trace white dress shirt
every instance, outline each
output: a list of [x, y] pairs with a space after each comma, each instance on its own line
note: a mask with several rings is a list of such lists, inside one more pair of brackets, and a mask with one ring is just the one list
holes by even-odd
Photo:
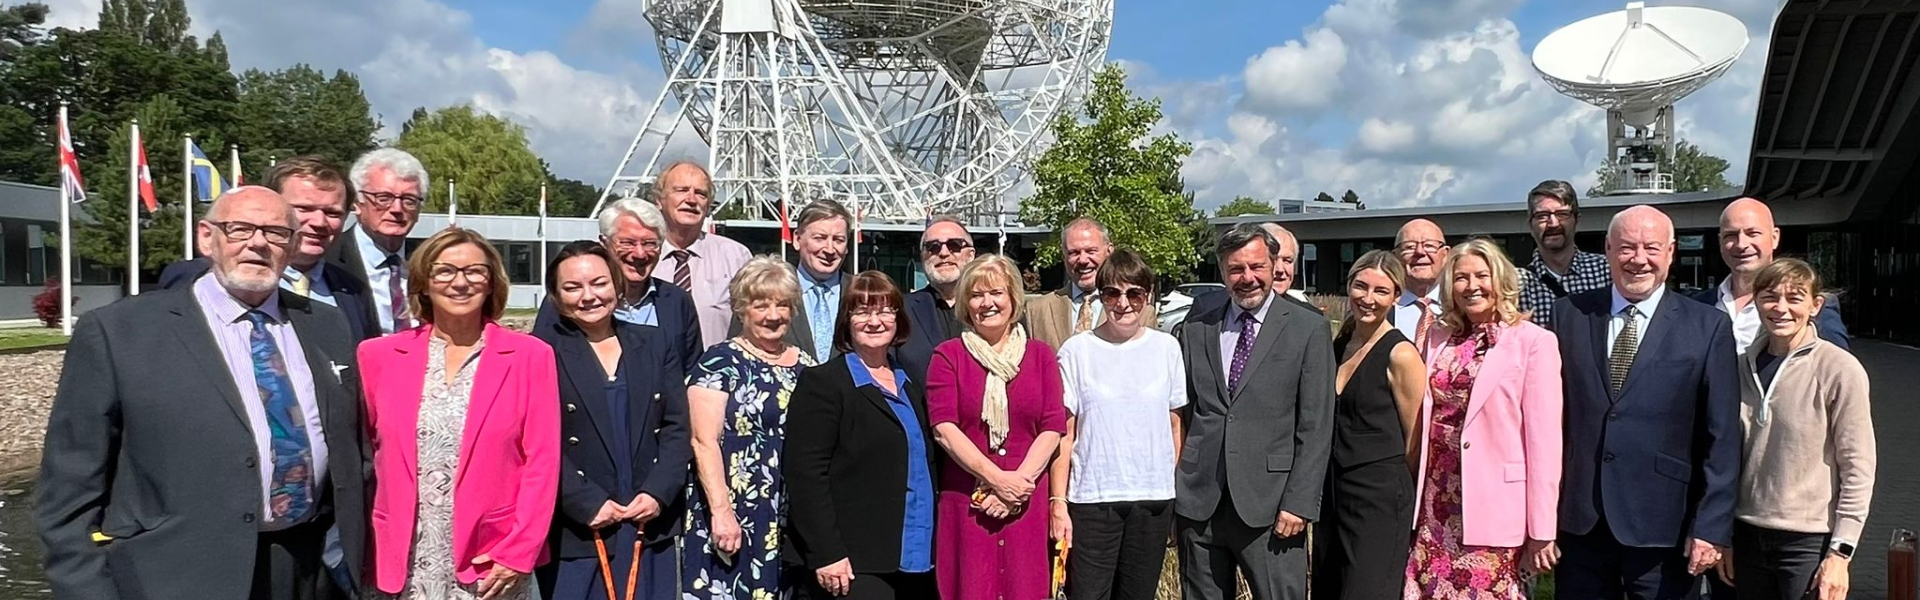
[[1759, 332], [1761, 320], [1754, 297], [1750, 297], [1748, 303], [1742, 308], [1735, 308], [1735, 298], [1731, 290], [1732, 277], [1728, 277], [1718, 288], [1717, 307], [1730, 316], [1737, 350], [1744, 351], [1751, 346]]
[[[1418, 297], [1407, 291], [1403, 291], [1394, 308], [1394, 316], [1393, 325], [1405, 335], [1410, 341], [1419, 339], [1417, 335], [1420, 318], [1420, 307], [1417, 303]], [[1425, 297], [1430, 300], [1427, 308], [1434, 316], [1433, 323], [1438, 324], [1441, 312], [1440, 297], [1440, 285], [1436, 284]]]
[[[1222, 323], [1221, 348], [1222, 375], [1230, 384], [1234, 351], [1240, 336], [1240, 315], [1251, 311], [1244, 310], [1229, 297], [1226, 321]], [[1252, 311], [1253, 319], [1253, 334], [1257, 337], [1261, 328], [1266, 325], [1264, 319], [1278, 294], [1269, 293], [1263, 303]]]
[[401, 289], [405, 291], [406, 281], [408, 276], [404, 244], [399, 252], [390, 254], [373, 243], [362, 227], [357, 225], [350, 230], [364, 269], [368, 277], [368, 293], [372, 296], [377, 324], [383, 334], [393, 333], [393, 317], [395, 308], [391, 300], [388, 269], [382, 266], [390, 255], [396, 254], [400, 256]]
[[1612, 300], [1608, 325], [1607, 347], [1606, 351], [1610, 353], [1615, 341], [1623, 330], [1626, 321], [1622, 313], [1630, 303], [1637, 308], [1639, 314], [1636, 318], [1637, 332], [1635, 340], [1635, 348], [1647, 338], [1649, 331], [1648, 327], [1667, 288], [1663, 285], [1656, 288], [1648, 298], [1638, 302], [1628, 301], [1621, 293], [1617, 286], [1611, 287]]
[[[331, 289], [324, 275], [325, 271], [325, 262], [317, 262], [305, 272], [308, 284], [307, 298], [332, 306], [338, 307], [337, 301], [331, 293]], [[300, 271], [290, 264], [284, 272], [280, 282], [280, 288], [290, 291], [295, 291], [294, 283]]]

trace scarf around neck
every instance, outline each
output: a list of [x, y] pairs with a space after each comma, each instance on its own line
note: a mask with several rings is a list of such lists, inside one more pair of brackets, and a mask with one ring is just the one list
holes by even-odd
[[989, 450], [998, 449], [1005, 443], [1009, 429], [1007, 383], [1018, 375], [1023, 361], [1028, 339], [1023, 326], [1015, 325], [1007, 333], [1000, 349], [996, 349], [975, 332], [967, 331], [962, 334], [962, 340], [970, 355], [987, 370], [981, 418], [987, 428]]

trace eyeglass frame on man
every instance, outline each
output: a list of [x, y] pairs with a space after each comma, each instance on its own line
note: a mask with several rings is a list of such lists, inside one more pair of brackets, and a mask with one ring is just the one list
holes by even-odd
[[386, 192], [377, 192], [365, 190], [358, 190], [362, 200], [381, 210], [385, 210], [391, 207], [395, 201], [400, 201], [406, 210], [419, 210], [424, 204], [424, 199], [420, 196], [405, 194], [394, 194]]
[[[256, 234], [262, 235], [269, 243], [276, 245], [285, 245], [291, 242], [296, 232], [295, 228], [272, 225], [263, 225], [241, 221], [220, 221], [202, 220], [219, 231], [229, 242], [238, 243], [247, 242], [254, 238]], [[281, 239], [274, 240], [276, 232]]]
[[491, 282], [492, 266], [487, 263], [477, 263], [464, 266], [459, 266], [441, 262], [434, 262], [429, 265], [429, 279], [434, 282], [444, 284], [452, 283], [457, 276], [472, 284], [483, 284]]
[[1562, 209], [1551, 211], [1537, 211], [1531, 212], [1529, 216], [1531, 221], [1541, 223], [1545, 223], [1548, 217], [1552, 217], [1559, 222], [1565, 222], [1578, 218], [1580, 211], [1573, 209]]
[[1442, 242], [1430, 241], [1423, 242], [1415, 241], [1406, 241], [1394, 247], [1399, 252], [1419, 252], [1427, 254], [1437, 253], [1441, 250], [1447, 248], [1446, 244]]

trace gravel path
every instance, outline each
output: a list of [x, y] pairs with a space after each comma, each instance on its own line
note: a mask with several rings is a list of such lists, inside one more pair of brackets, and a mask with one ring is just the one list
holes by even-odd
[[0, 355], [0, 479], [36, 469], [43, 442], [47, 418], [60, 373], [65, 350], [51, 350], [24, 354]]

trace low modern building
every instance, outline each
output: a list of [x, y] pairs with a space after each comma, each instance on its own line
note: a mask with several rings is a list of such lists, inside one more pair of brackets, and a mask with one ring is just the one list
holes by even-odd
[[1356, 204], [1336, 201], [1305, 200], [1299, 199], [1280, 199], [1275, 202], [1278, 214], [1307, 214], [1330, 213], [1341, 213], [1358, 210], [1360, 206]]
[[[33, 298], [41, 292], [49, 277], [58, 278], [60, 271], [58, 238], [60, 192], [58, 188], [0, 181], [0, 321], [30, 320], [36, 318], [33, 308]], [[123, 268], [112, 268], [76, 257], [77, 263], [74, 273], [78, 285], [73, 291], [79, 312], [108, 304], [124, 295]]]

